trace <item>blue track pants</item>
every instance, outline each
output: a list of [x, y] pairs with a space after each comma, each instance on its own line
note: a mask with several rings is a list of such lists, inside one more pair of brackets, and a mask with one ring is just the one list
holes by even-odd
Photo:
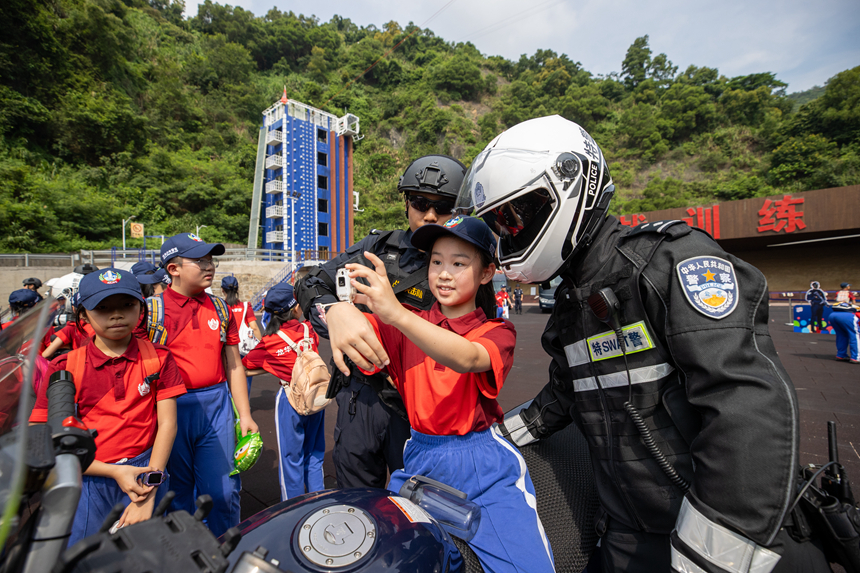
[[524, 461], [519, 452], [494, 429], [471, 433], [465, 436], [432, 436], [420, 433], [412, 429], [412, 437], [406, 444], [404, 452], [405, 468], [392, 474], [388, 489], [397, 493], [404, 482], [414, 475], [422, 475], [449, 485], [466, 493], [469, 500], [474, 502], [481, 508], [481, 521], [476, 535], [469, 543], [487, 573], [541, 573], [555, 571], [552, 551], [537, 512], [534, 488]]
[[[82, 481], [82, 488], [80, 500], [76, 511], [70, 538], [68, 542], [69, 547], [84, 538], [97, 533], [113, 507], [118, 503], [123, 503], [127, 507], [130, 503], [130, 499], [127, 494], [123, 492], [115, 480], [107, 477], [91, 476], [84, 475]], [[136, 457], [114, 465], [130, 465], [138, 467], [145, 467], [149, 465], [151, 448]], [[170, 486], [167, 480], [156, 489], [155, 508], [167, 492]]]
[[304, 416], [297, 413], [287, 398], [286, 389], [282, 387], [277, 393], [276, 402], [276, 428], [278, 439], [280, 488], [282, 501], [307, 493], [324, 489], [324, 481], [323, 462], [325, 453], [324, 410], [308, 416]]
[[168, 464], [168, 470], [171, 476], [171, 488], [176, 494], [173, 503], [173, 510], [185, 510], [192, 514], [196, 511], [195, 500], [198, 495], [209, 494], [215, 504], [205, 522], [214, 535], [220, 536], [228, 529], [238, 524], [240, 520], [240, 498], [241, 482], [238, 476], [228, 476], [234, 468], [233, 454], [235, 449], [234, 414], [225, 382], [200, 390], [192, 390], [177, 398], [177, 434]]
[[829, 319], [835, 331], [837, 351], [837, 357], [842, 358], [847, 358], [853, 360], [860, 360], [860, 320], [854, 312], [831, 312]]

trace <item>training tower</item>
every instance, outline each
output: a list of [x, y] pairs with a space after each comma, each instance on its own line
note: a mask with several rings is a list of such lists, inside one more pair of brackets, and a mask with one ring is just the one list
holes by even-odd
[[259, 230], [263, 232], [262, 248], [288, 251], [291, 264], [312, 260], [327, 260], [331, 253], [342, 252], [353, 243], [353, 213], [358, 206], [353, 190], [353, 144], [359, 134], [359, 118], [351, 114], [339, 117], [288, 98], [285, 90], [282, 98], [263, 112], [263, 124], [260, 131], [248, 243], [248, 248], [257, 248]]

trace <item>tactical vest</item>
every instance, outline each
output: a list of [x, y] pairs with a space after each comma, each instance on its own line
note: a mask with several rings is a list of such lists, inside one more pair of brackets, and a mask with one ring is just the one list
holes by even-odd
[[[429, 288], [428, 274], [426, 265], [411, 273], [405, 272], [400, 266], [400, 259], [403, 253], [400, 244], [401, 238], [406, 232], [402, 230], [394, 230], [379, 234], [379, 240], [375, 246], [383, 243], [382, 250], [377, 252], [377, 256], [381, 259], [385, 266], [389, 281], [398, 300], [403, 304], [409, 305], [420, 310], [429, 310], [436, 300]], [[373, 268], [372, 264], [364, 257], [363, 253], [358, 253], [355, 261], [350, 260], [349, 262], [358, 262], [363, 265]], [[360, 307], [365, 312], [369, 312], [366, 308]]]
[[[574, 288], [570, 270], [556, 293], [554, 317], [571, 375], [576, 406], [570, 412], [590, 444], [595, 479], [604, 511], [612, 518], [633, 529], [663, 534], [672, 532], [684, 493], [671, 483], [647, 450], [640, 435], [623, 406], [632, 391], [632, 402], [648, 425], [657, 445], [682, 477], [692, 481], [693, 469], [689, 443], [697, 431], [698, 417], [686, 401], [683, 385], [668, 351], [661, 324], [652, 324], [645, 311], [640, 290], [640, 275], [662, 241], [672, 237], [672, 233], [635, 231], [620, 237], [614, 249], [622, 256], [613, 256], [588, 283]], [[626, 343], [631, 384], [629, 388], [624, 358], [615, 335], [608, 325], [598, 320], [586, 302], [589, 296], [605, 287], [612, 288], [622, 305], [620, 317]], [[690, 233], [689, 227], [682, 225], [672, 232], [678, 235]]]

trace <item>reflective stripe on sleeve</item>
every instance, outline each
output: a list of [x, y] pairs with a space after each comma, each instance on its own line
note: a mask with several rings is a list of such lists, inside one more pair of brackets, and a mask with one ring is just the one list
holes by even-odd
[[681, 573], [709, 573], [672, 547], [671, 558], [671, 565], [674, 572]]
[[527, 429], [520, 413], [507, 416], [503, 422], [503, 423], [510, 436], [511, 441], [518, 446], [523, 446], [533, 442], [537, 441]]
[[[779, 555], [730, 530], [711, 521], [693, 507], [685, 496], [676, 524], [677, 535], [685, 544], [706, 560], [732, 573], [770, 573], [780, 559]], [[682, 568], [692, 563], [672, 546], [672, 564], [678, 571], [687, 572], [701, 571], [701, 568]]]
[[[630, 370], [630, 382], [635, 385], [656, 381], [666, 377], [674, 371], [674, 367], [667, 363], [663, 363], [657, 365], [638, 368]], [[600, 385], [603, 389], [624, 386], [628, 384], [627, 371], [621, 371], [613, 373], [599, 376]], [[581, 392], [595, 390], [598, 388], [597, 381], [594, 377], [589, 377], [574, 380], [573, 383], [575, 392]]]

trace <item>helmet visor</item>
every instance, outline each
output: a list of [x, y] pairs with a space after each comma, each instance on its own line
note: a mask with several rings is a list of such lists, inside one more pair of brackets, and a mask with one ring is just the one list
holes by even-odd
[[551, 210], [545, 207], [552, 205], [552, 197], [548, 190], [542, 187], [537, 187], [524, 195], [520, 195], [506, 202], [483, 213], [481, 217], [493, 231], [500, 237], [515, 237], [526, 228], [531, 228], [534, 222], [538, 227], [542, 226]]
[[[491, 208], [513, 200], [517, 196], [525, 194], [539, 185], [545, 187], [553, 185], [551, 168], [559, 156], [559, 152], [512, 149], [498, 149], [488, 148], [478, 155], [465, 176], [455, 207], [460, 212], [466, 214], [474, 212], [479, 216]], [[538, 183], [543, 178], [545, 183]]]

